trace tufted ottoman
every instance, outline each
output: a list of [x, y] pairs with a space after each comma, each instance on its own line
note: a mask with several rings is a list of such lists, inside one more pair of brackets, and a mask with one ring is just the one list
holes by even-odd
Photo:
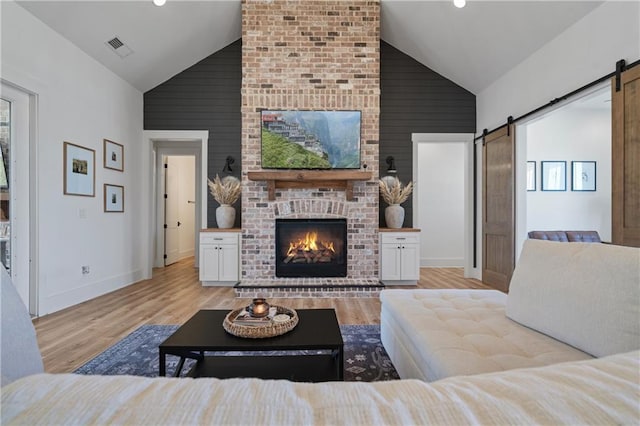
[[514, 322], [505, 316], [507, 294], [494, 290], [437, 290], [419, 289], [413, 290], [394, 289], [381, 291], [381, 340], [401, 378], [412, 378], [428, 381], [433, 381], [452, 376], [469, 375], [520, 368], [535, 367], [569, 361], [592, 359], [590, 355], [552, 338]]

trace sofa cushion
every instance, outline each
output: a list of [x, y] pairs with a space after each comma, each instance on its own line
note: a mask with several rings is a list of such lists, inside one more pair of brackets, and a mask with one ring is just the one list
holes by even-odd
[[568, 242], [567, 235], [565, 231], [531, 231], [527, 234], [529, 238], [534, 239], [546, 240], [562, 242]]
[[421, 289], [413, 290], [394, 289], [382, 291], [380, 296], [382, 304], [381, 323], [381, 339], [400, 377], [432, 381], [452, 376], [477, 374], [519, 368], [540, 366], [569, 361], [587, 359], [592, 357], [563, 343], [518, 324], [505, 316], [506, 295], [496, 290], [463, 290], [459, 289], [439, 290]]
[[574, 243], [568, 244], [538, 240], [526, 240], [511, 280], [506, 312], [508, 317], [526, 326], [546, 334], [597, 357], [628, 351], [640, 348], [640, 249], [604, 244]]
[[568, 242], [583, 242], [600, 243], [602, 242], [599, 235], [597, 231], [566, 231]]

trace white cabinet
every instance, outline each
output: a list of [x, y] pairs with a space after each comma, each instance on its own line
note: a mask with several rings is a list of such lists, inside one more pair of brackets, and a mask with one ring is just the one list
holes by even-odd
[[225, 285], [232, 285], [238, 282], [240, 274], [239, 268], [240, 230], [235, 231], [202, 231], [200, 234], [200, 262], [199, 277], [202, 284], [206, 286]]
[[386, 285], [415, 285], [419, 279], [420, 275], [420, 249], [419, 245], [420, 239], [420, 230], [411, 229], [410, 231], [394, 232], [380, 232], [379, 246], [380, 258], [380, 280]]

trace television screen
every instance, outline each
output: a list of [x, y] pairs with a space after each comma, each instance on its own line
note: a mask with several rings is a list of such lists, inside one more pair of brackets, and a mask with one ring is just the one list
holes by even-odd
[[261, 145], [262, 167], [269, 169], [360, 169], [360, 133], [361, 111], [309, 111], [291, 110], [287, 111], [263, 110], [261, 114]]

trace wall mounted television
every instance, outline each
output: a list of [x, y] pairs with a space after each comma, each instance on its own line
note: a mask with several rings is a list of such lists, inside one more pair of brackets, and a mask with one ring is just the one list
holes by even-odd
[[269, 169], [359, 169], [361, 164], [360, 142], [361, 126], [361, 111], [324, 111], [294, 110], [262, 110], [261, 115], [261, 160], [262, 168]]

